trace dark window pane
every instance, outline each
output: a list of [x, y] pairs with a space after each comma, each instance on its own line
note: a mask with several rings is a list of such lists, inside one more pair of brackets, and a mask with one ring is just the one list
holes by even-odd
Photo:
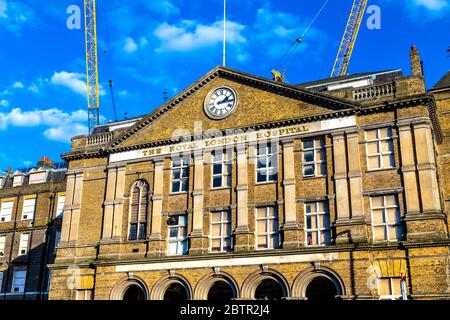
[[173, 172], [173, 179], [180, 179], [181, 174], [181, 170], [179, 169], [175, 169]]
[[131, 224], [130, 223], [129, 239], [130, 240], [137, 240], [137, 224], [133, 224], [135, 223]]
[[314, 160], [314, 152], [312, 151], [307, 151], [305, 152], [304, 153], [304, 162], [313, 162]]
[[145, 240], [146, 238], [146, 225], [145, 223], [141, 223], [139, 229], [139, 239], [141, 240]]
[[313, 166], [305, 166], [304, 169], [304, 176], [310, 176], [315, 174], [315, 167]]
[[220, 164], [214, 164], [213, 167], [213, 174], [221, 174], [222, 172], [222, 164], [218, 163]]
[[178, 238], [178, 228], [173, 227], [175, 228], [170, 228], [169, 237], [172, 238]]
[[314, 146], [314, 141], [312, 140], [308, 140], [310, 141], [304, 141], [303, 144], [303, 149], [307, 149], [315, 147]]
[[311, 216], [307, 216], [306, 219], [307, 229], [311, 229]]
[[213, 186], [214, 188], [218, 188], [222, 186], [222, 177], [220, 176], [216, 177], [214, 177], [213, 180]]
[[182, 187], [181, 191], [188, 191], [188, 180], [186, 179], [182, 181]]
[[258, 171], [257, 174], [257, 182], [265, 182], [266, 180], [266, 175], [264, 171]]
[[183, 168], [182, 173], [182, 177], [184, 178], [188, 178], [189, 176], [189, 171], [187, 167], [185, 168]]
[[172, 184], [172, 192], [179, 192], [180, 190], [180, 182], [178, 181], [174, 181]]
[[265, 157], [261, 157], [263, 158], [258, 158], [257, 164], [257, 168], [265, 168], [267, 165], [267, 158]]
[[323, 245], [329, 245], [331, 242], [330, 232], [328, 231], [324, 231], [324, 241]]
[[227, 177], [227, 185], [226, 186], [230, 187], [231, 186], [232, 178], [231, 174], [230, 173]]

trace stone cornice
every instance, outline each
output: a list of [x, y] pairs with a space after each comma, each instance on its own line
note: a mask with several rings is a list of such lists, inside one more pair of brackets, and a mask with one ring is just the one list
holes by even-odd
[[[182, 256], [158, 257], [150, 257], [147, 259], [133, 259], [108, 261], [96, 260], [89, 262], [81, 262], [80, 264], [84, 266], [96, 267], [101, 266], [111, 266], [133, 264], [142, 264], [168, 262], [190, 261], [195, 260], [201, 261], [219, 259], [229, 259], [245, 257], [244, 258], [266, 256], [289, 255], [344, 252], [361, 251], [401, 250], [413, 248], [450, 246], [450, 239], [426, 242], [412, 242], [386, 243], [373, 245], [369, 244], [355, 244], [337, 245], [325, 247], [306, 247], [302, 249], [290, 250], [275, 250], [262, 252], [258, 251], [243, 253], [235, 253], [211, 255], [196, 255], [192, 256], [188, 255]], [[63, 269], [69, 267], [74, 264], [57, 263], [49, 265], [50, 269]]]

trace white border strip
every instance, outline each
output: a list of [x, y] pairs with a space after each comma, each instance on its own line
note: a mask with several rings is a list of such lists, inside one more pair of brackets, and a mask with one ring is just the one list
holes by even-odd
[[235, 267], [255, 265], [274, 265], [304, 262], [323, 261], [331, 261], [335, 260], [339, 257], [339, 253], [330, 253], [326, 254], [310, 254], [288, 255], [267, 256], [257, 257], [227, 258], [221, 258], [206, 260], [178, 261], [174, 262], [164, 262], [140, 264], [122, 265], [116, 266], [115, 271], [120, 272], [156, 271], [166, 270], [187, 269], [209, 268], [218, 267]]

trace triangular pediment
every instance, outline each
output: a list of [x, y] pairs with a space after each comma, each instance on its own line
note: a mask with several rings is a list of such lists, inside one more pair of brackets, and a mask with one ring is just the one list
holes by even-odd
[[[193, 136], [214, 131], [224, 131], [232, 129], [250, 128], [266, 124], [303, 119], [312, 121], [323, 117], [327, 118], [344, 114], [352, 113], [358, 106], [349, 101], [313, 92], [290, 85], [251, 75], [225, 67], [217, 67], [185, 90], [128, 129], [110, 143], [107, 149], [111, 152], [172, 140], [177, 136]], [[214, 119], [205, 112], [205, 101], [214, 90], [223, 87], [232, 88], [237, 96], [237, 104], [232, 112], [224, 119]]]

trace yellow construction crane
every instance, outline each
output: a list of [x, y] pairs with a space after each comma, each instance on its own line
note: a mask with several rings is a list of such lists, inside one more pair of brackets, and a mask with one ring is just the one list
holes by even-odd
[[354, 0], [354, 1], [343, 37], [340, 46], [331, 75], [332, 78], [346, 75], [348, 70], [348, 66], [351, 58], [354, 47], [365, 11], [367, 4], [368, 0]]
[[88, 112], [88, 121], [89, 133], [91, 134], [93, 130], [99, 123], [99, 87], [98, 64], [97, 41], [96, 8], [96, 0], [84, 0], [85, 30], [86, 56], [86, 78], [87, 90]]

